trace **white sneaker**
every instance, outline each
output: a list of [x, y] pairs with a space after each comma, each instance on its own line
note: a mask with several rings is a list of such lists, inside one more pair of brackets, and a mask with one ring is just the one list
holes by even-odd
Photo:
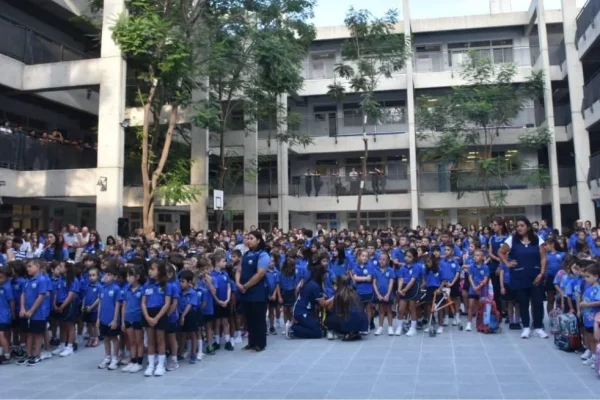
[[132, 364], [131, 368], [129, 370], [130, 373], [136, 373], [140, 372], [143, 368], [141, 364], [139, 364], [135, 363], [137, 364]]
[[101, 363], [98, 366], [99, 369], [106, 369], [108, 367], [111, 362], [111, 358], [109, 357], [105, 357]]
[[292, 327], [292, 323], [291, 321], [287, 321], [285, 324], [284, 331], [284, 335], [286, 335], [287, 337], [289, 330], [290, 332], [291, 325]]
[[200, 349], [197, 354], [197, 361], [201, 361], [203, 358], [203, 353], [201, 349]]
[[472, 331], [472, 327], [471, 322], [468, 322], [466, 326], [465, 331]]
[[243, 340], [241, 336], [238, 336], [234, 338], [234, 343], [238, 344], [243, 342]]
[[154, 375], [155, 367], [154, 365], [150, 364], [149, 363], [144, 373], [144, 376], [149, 377]]
[[58, 355], [65, 350], [66, 347], [64, 345], [60, 345], [60, 346], [56, 348], [56, 349], [51, 352], [52, 355]]
[[587, 350], [581, 355], [581, 359], [584, 360], [585, 360], [589, 359], [592, 355], [591, 351], [589, 349], [585, 349]]
[[327, 339], [330, 340], [334, 340], [334, 336], [333, 332], [328, 330], [327, 333]]
[[590, 365], [591, 368], [594, 369], [595, 369], [596, 363], [596, 358], [597, 357], [594, 356], [590, 357], [590, 361], [591, 359], [592, 361]]
[[42, 351], [40, 355], [40, 358], [42, 361], [47, 359], [51, 359], [52, 357], [52, 353], [48, 351]]
[[154, 371], [154, 376], [157, 377], [163, 376], [166, 372], [166, 370], [164, 366], [159, 364]]
[[395, 335], [397, 336], [401, 336], [403, 331], [402, 325], [400, 324], [401, 325], [397, 327], [395, 331]]
[[75, 352], [74, 351], [72, 347], [67, 347], [59, 354], [61, 358], [62, 357], [66, 357], [71, 355]]
[[460, 317], [455, 317], [452, 323], [452, 326], [456, 326], [460, 325], [461, 321], [460, 322]]
[[114, 370], [118, 369], [119, 363], [118, 359], [116, 358], [112, 358], [109, 365], [108, 364], [108, 369], [110, 370]]
[[431, 326], [426, 327], [423, 331], [425, 333], [429, 333], [431, 330], [432, 329]]
[[417, 335], [417, 331], [416, 328], [413, 327], [412, 326], [406, 334], [406, 336], [413, 337], [411, 336], [415, 336]]
[[436, 331], [437, 334], [442, 334], [444, 331], [442, 326], [439, 326]]
[[522, 331], [521, 338], [526, 339], [528, 339], [530, 337], [531, 329], [529, 328], [524, 328]]
[[389, 326], [388, 329], [388, 336], [393, 336], [394, 334], [394, 332], [393, 327]]
[[444, 317], [443, 322], [443, 326], [448, 326], [450, 323], [449, 316], [447, 315], [445, 316]]
[[127, 373], [131, 372], [132, 367], [137, 364], [130, 363], [128, 364], [120, 370], [123, 371], [121, 372]]
[[542, 329], [536, 329], [535, 332], [539, 338], [545, 339], [549, 337], [549, 335]]
[[381, 335], [383, 331], [383, 326], [382, 328], [381, 326], [377, 328], [374, 334], [376, 336], [377, 336]]

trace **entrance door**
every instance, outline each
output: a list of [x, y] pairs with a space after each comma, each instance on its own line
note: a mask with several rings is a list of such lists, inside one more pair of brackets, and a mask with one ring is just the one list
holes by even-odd
[[180, 229], [183, 235], [188, 235], [189, 233], [191, 228], [190, 223], [190, 215], [188, 214], [181, 214], [180, 217]]

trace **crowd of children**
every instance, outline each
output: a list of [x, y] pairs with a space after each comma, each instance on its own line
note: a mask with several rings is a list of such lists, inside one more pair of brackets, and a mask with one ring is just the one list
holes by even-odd
[[[134, 373], [144, 370], [145, 376], [161, 376], [176, 369], [184, 359], [193, 364], [222, 348], [230, 351], [243, 340], [244, 323], [236, 278], [246, 246], [242, 232], [236, 234], [200, 233], [148, 242], [143, 236], [112, 244], [87, 248], [76, 263], [57, 245], [50, 256], [44, 251], [44, 257], [9, 261], [0, 270], [0, 360], [33, 366], [52, 356], [69, 357], [79, 347], [97, 347], [103, 341], [105, 355], [97, 368]], [[282, 333], [291, 338], [320, 338], [325, 332], [328, 339], [356, 340], [373, 330], [376, 336], [383, 334], [386, 323], [388, 336], [416, 336], [420, 329], [442, 334], [447, 326], [462, 327], [461, 315], [467, 317], [465, 331], [473, 331], [481, 297], [493, 299], [510, 329], [523, 329], [511, 285], [511, 266], [501, 262], [498, 251], [512, 231], [502, 218], [495, 218], [490, 225], [474, 233], [452, 225], [446, 230], [356, 232], [319, 232], [315, 235], [309, 230], [296, 231], [287, 235], [277, 231], [265, 235], [270, 264], [265, 276], [265, 291], [268, 302], [268, 334], [276, 334], [283, 316]], [[600, 307], [599, 266], [593, 258], [600, 246], [595, 230], [588, 233], [580, 229], [569, 239], [539, 228], [536, 232], [545, 243], [547, 264], [545, 286], [548, 313], [557, 307], [579, 316], [585, 351], [582, 357], [586, 365], [594, 365]], [[60, 235], [50, 232], [45, 235], [52, 246], [61, 241]], [[449, 306], [438, 309], [430, 305], [445, 298]]]

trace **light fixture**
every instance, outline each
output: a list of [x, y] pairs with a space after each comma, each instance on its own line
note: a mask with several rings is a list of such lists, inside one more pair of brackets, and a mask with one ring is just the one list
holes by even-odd
[[123, 120], [120, 124], [120, 126], [124, 128], [128, 128], [130, 125], [130, 119], [127, 118]]
[[206, 155], [209, 156], [209, 157], [213, 155], [214, 153], [212, 149], [208, 149], [210, 150], [206, 151]]

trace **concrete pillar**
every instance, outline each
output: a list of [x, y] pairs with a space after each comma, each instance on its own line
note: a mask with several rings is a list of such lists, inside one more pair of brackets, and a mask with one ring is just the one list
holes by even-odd
[[122, 216], [123, 208], [124, 133], [124, 129], [120, 125], [124, 118], [125, 112], [126, 66], [119, 47], [112, 39], [110, 29], [115, 23], [119, 14], [125, 11], [125, 5], [124, 0], [105, 0], [104, 4], [101, 47], [101, 57], [104, 61], [99, 96], [98, 125], [97, 175], [96, 204], [96, 228], [102, 237], [117, 234], [117, 219]]
[[248, 228], [253, 225], [258, 227], [258, 185], [257, 181], [258, 167], [258, 121], [246, 122], [246, 123], [246, 133], [244, 137], [244, 150], [243, 154], [244, 160], [244, 199], [243, 203], [244, 211], [244, 227]]
[[[573, 138], [577, 186], [579, 219], [596, 221], [595, 208], [587, 181], [589, 166], [590, 147], [589, 134], [586, 129], [581, 109], [583, 102], [583, 89], [584, 83], [582, 67], [575, 41], [576, 29], [576, 17], [578, 13], [575, 0], [562, 0], [563, 26], [569, 89], [571, 114], [572, 118]], [[560, 228], [555, 222], [555, 227]]]
[[[277, 185], [278, 191], [278, 219], [279, 229], [285, 232], [289, 231], [290, 227], [288, 197], [289, 193], [288, 164], [288, 144], [277, 139], [277, 175], [278, 181]], [[287, 94], [281, 94], [278, 99], [277, 110], [278, 128], [278, 135], [287, 133]]]
[[[418, 205], [419, 197], [417, 181], [417, 167], [418, 163], [417, 156], [417, 144], [415, 126], [415, 106], [413, 76], [412, 45], [409, 52], [410, 56], [407, 60], [405, 65], [407, 86], [407, 114], [408, 124], [409, 146], [409, 166], [410, 188], [411, 210], [411, 224], [413, 228], [419, 225], [419, 207]], [[404, 34], [406, 38], [411, 38], [410, 11], [409, 0], [403, 0], [404, 30]]]
[[[196, 127], [192, 123], [191, 132], [191, 159], [192, 161], [190, 175], [190, 184], [195, 185], [201, 188], [202, 192], [196, 196], [196, 202], [190, 203], [190, 228], [197, 230], [206, 230], [208, 227], [208, 220], [207, 211], [209, 203], [209, 187], [208, 183], [209, 169], [209, 158], [208, 154], [209, 148], [209, 130]], [[207, 101], [209, 94], [207, 90], [198, 90], [192, 94], [195, 101]], [[204, 83], [206, 89], [208, 86], [208, 79]], [[227, 196], [224, 200], [227, 201]]]
[[551, 81], [549, 72], [550, 70], [547, 33], [544, 4], [544, 0], [537, 0], [537, 14], [540, 56], [542, 70], [545, 71], [544, 76], [544, 102], [546, 117], [546, 126], [550, 134], [550, 143], [548, 144], [549, 160], [549, 169], [551, 181], [551, 196], [552, 214], [554, 227], [560, 228], [562, 226], [561, 211], [557, 157], [553, 104]]
[[459, 222], [458, 217], [458, 209], [456, 208], [450, 208], [449, 210], [448, 208], [448, 213], [449, 223], [455, 224]]

